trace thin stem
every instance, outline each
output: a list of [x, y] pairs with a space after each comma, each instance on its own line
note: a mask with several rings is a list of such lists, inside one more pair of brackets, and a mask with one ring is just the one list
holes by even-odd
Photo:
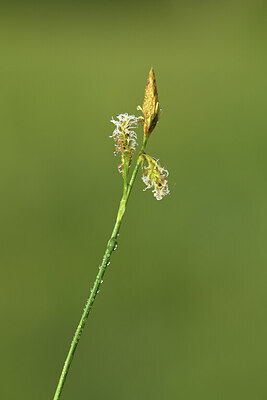
[[145, 139], [137, 159], [129, 184], [127, 184], [128, 172], [128, 167], [125, 171], [123, 195], [121, 199], [115, 224], [110, 238], [107, 244], [106, 250], [92, 289], [90, 295], [87, 300], [84, 310], [77, 328], [74, 335], [70, 348], [61, 373], [55, 394], [53, 400], [59, 400], [70, 366], [82, 333], [84, 327], [86, 323], [91, 310], [103, 279], [106, 269], [109, 264], [112, 252], [116, 249], [117, 243], [117, 237], [119, 232], [122, 219], [125, 212], [126, 205], [139, 169], [141, 163], [140, 156], [144, 151], [146, 143]]
[[126, 203], [127, 203], [129, 197], [135, 180], [139, 169], [141, 164], [141, 159], [140, 157], [144, 152], [146, 146], [147, 140], [145, 137], [141, 149], [138, 155], [137, 161], [131, 177], [130, 181], [128, 185]]
[[123, 178], [124, 183], [123, 192], [123, 196], [125, 197], [127, 192], [128, 182], [129, 165], [130, 163], [130, 154], [126, 153], [124, 156], [124, 161]]

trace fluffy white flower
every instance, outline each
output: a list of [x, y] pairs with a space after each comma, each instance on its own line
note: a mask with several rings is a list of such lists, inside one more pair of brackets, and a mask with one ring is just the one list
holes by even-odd
[[128, 152], [132, 153], [136, 150], [137, 142], [137, 136], [134, 130], [137, 126], [140, 119], [134, 115], [129, 115], [127, 113], [123, 114], [116, 115], [118, 120], [116, 120], [112, 117], [111, 121], [116, 127], [111, 136], [115, 142], [115, 155], [119, 152]]
[[152, 188], [153, 190], [154, 196], [157, 200], [161, 200], [165, 196], [170, 193], [168, 186], [168, 182], [166, 178], [168, 177], [168, 171], [160, 166], [159, 161], [150, 156], [146, 154], [143, 154], [143, 162], [147, 162], [147, 166], [143, 166], [145, 172], [142, 177], [142, 179], [146, 186], [145, 190]]

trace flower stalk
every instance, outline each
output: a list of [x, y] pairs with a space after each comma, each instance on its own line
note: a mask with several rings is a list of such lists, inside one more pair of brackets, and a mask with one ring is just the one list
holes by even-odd
[[[146, 181], [143, 179], [147, 186], [153, 188], [154, 195], [159, 199], [170, 192], [167, 189], [166, 170], [160, 167], [157, 160], [145, 154], [145, 150], [148, 138], [158, 122], [159, 110], [159, 105], [155, 77], [153, 68], [151, 68], [149, 75], [145, 93], [145, 98], [142, 109], [137, 107], [143, 111], [144, 117], [138, 117], [126, 114], [121, 114], [117, 116], [118, 120], [110, 119], [115, 126], [115, 130], [111, 136], [115, 142], [115, 148], [114, 155], [121, 153], [121, 163], [118, 168], [123, 178], [123, 191], [114, 227], [107, 243], [106, 249], [94, 283], [84, 308], [81, 318], [77, 327], [59, 379], [55, 394], [53, 400], [58, 400], [61, 396], [63, 387], [75, 352], [81, 337], [82, 332], [94, 303], [96, 297], [99, 292], [107, 267], [110, 263], [111, 256], [117, 245], [117, 239], [128, 200], [140, 167], [142, 165], [145, 171], [147, 177]], [[137, 145], [137, 138], [135, 130], [140, 122], [144, 124], [144, 134], [141, 149], [137, 157], [130, 180], [128, 181], [132, 159]], [[159, 194], [159, 188], [161, 184], [165, 189]]]

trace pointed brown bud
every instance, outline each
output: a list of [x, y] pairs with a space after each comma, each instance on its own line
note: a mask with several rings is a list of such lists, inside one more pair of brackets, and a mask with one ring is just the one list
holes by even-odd
[[150, 137], [149, 136], [155, 127], [157, 123], [159, 116], [159, 106], [157, 90], [155, 76], [153, 66], [149, 73], [148, 79], [145, 91], [144, 103], [142, 109], [144, 116], [144, 133], [146, 137]]

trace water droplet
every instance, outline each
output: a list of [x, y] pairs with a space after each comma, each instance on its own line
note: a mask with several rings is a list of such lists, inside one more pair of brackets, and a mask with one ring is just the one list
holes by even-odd
[[99, 293], [101, 291], [99, 290], [96, 292]]
[[102, 279], [100, 283], [103, 283], [103, 281]]

